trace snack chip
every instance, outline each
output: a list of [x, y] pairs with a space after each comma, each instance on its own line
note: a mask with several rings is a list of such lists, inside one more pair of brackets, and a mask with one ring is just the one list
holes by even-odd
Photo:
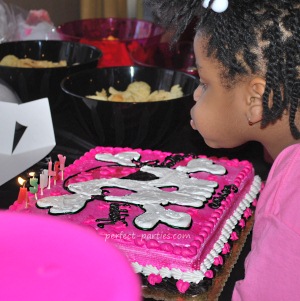
[[66, 60], [62, 60], [58, 62], [54, 62], [45, 60], [34, 60], [29, 58], [25, 58], [21, 59], [13, 55], [5, 55], [0, 62], [1, 67], [2, 66], [12, 67], [31, 68], [48, 68], [59, 67], [63, 67], [67, 66]]
[[108, 94], [103, 88], [102, 91], [96, 91], [96, 95], [88, 95], [85, 97], [89, 98], [99, 100], [119, 102], [150, 102], [155, 101], [168, 100], [181, 97], [183, 96], [182, 88], [178, 84], [171, 87], [171, 91], [160, 90], [156, 90], [151, 93], [151, 89], [150, 85], [145, 82], [141, 81], [137, 81], [129, 84], [125, 91], [118, 91], [113, 87], [109, 87]]
[[87, 97], [90, 98], [98, 100], [106, 100], [104, 101], [108, 100], [107, 93], [104, 88], [103, 90], [102, 88], [102, 91], [96, 91], [96, 95], [91, 95]]

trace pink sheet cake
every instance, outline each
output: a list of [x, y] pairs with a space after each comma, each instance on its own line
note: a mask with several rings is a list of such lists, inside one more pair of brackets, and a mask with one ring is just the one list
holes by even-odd
[[261, 179], [254, 172], [251, 162], [220, 158], [182, 154], [175, 154], [158, 151], [124, 148], [96, 147], [59, 173], [58, 179], [53, 174], [49, 187], [38, 191], [37, 195], [30, 194], [28, 203], [15, 201], [10, 210], [33, 214], [51, 215], [57, 219], [68, 220], [97, 232], [104, 240], [113, 244], [124, 253], [136, 272], [142, 276], [144, 284], [151, 286], [162, 287], [188, 294], [197, 294], [207, 289], [215, 275], [230, 252], [231, 242], [239, 239], [239, 233], [253, 212], [261, 187]]

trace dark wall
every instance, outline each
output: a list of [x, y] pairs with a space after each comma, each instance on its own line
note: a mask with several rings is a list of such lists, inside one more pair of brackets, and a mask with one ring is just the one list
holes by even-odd
[[4, 1], [5, 3], [10, 4], [16, 5], [23, 9], [27, 10], [36, 9], [43, 9], [47, 10], [53, 22], [56, 26], [61, 24], [65, 22], [75, 20], [80, 18], [80, 0], [10, 0], [8, 1]]

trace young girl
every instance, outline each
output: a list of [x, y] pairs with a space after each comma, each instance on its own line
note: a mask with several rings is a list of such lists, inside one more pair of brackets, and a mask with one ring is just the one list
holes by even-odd
[[300, 279], [298, 275], [300, 270], [300, 131], [300, 111], [299, 107], [300, 85], [300, 0], [146, 0], [159, 20], [174, 33], [174, 41], [178, 39], [188, 24], [196, 17], [198, 21], [195, 30], [194, 46], [200, 83], [194, 94], [195, 104], [191, 111], [191, 126], [201, 134], [208, 145], [214, 148], [232, 148], [249, 141], [258, 141], [263, 145], [274, 161], [256, 210], [252, 247], [245, 264], [245, 278], [235, 284], [232, 300], [300, 300]]

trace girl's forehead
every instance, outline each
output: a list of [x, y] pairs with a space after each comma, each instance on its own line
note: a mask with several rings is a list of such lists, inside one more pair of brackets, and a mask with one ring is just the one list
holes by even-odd
[[207, 57], [207, 39], [206, 39], [202, 36], [196, 35], [194, 38], [194, 51], [196, 56], [200, 57], [202, 58]]
[[208, 44], [208, 40], [205, 36], [201, 36], [197, 35], [194, 39], [194, 50], [196, 58], [196, 64], [199, 69], [205, 68], [208, 64], [209, 66], [213, 65], [216, 67], [220, 67], [220, 63], [211, 55], [210, 57], [208, 54], [207, 48]]
[[237, 82], [242, 81], [246, 81], [250, 79], [252, 75], [237, 76], [233, 78], [228, 77], [228, 73], [229, 71], [213, 54], [209, 55], [207, 50], [208, 46], [208, 40], [207, 36], [203, 35], [196, 35], [194, 38], [194, 49], [197, 69], [200, 77], [204, 80], [217, 83], [221, 86], [226, 87], [229, 89], [233, 88]]

